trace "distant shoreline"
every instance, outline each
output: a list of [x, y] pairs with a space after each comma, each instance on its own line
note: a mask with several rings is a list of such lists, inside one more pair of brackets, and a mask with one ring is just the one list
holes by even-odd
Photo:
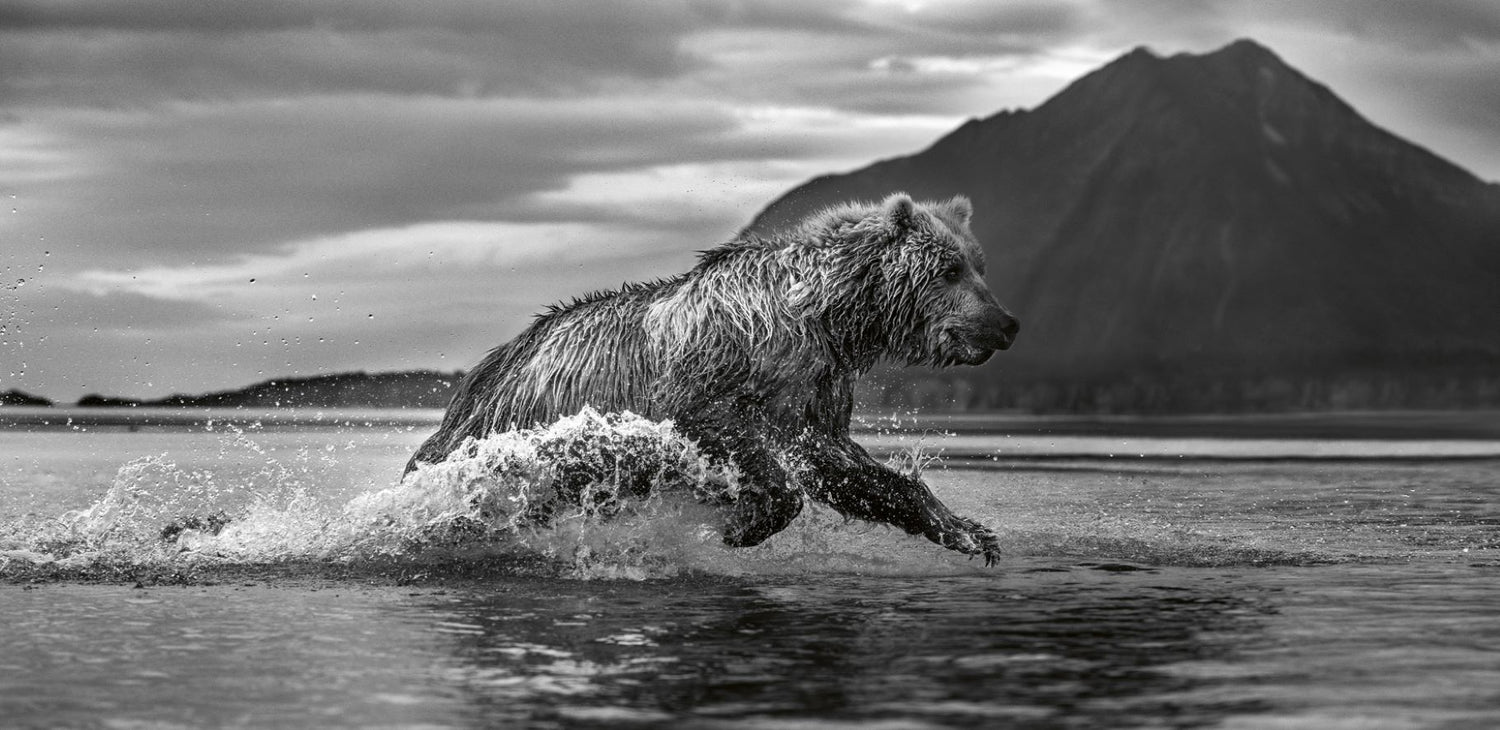
[[145, 428], [169, 430], [204, 430], [214, 426], [263, 429], [352, 428], [421, 426], [434, 426], [441, 420], [443, 408], [320, 408], [316, 407], [274, 408], [127, 406], [80, 407], [74, 406], [33, 407], [28, 406], [0, 407], [0, 430], [54, 430], [110, 428], [137, 430]]
[[[1153, 416], [1046, 415], [1010, 413], [972, 413], [900, 415], [857, 414], [852, 427], [858, 433], [946, 433], [964, 435], [1071, 436], [1127, 436], [1153, 438], [1420, 440], [1500, 440], [1500, 410], [1426, 411], [1356, 411], [1234, 415], [1224, 414]], [[213, 427], [232, 427], [257, 430], [436, 427], [444, 411], [437, 408], [348, 408], [64, 407], [0, 406], [0, 430], [203, 430]]]

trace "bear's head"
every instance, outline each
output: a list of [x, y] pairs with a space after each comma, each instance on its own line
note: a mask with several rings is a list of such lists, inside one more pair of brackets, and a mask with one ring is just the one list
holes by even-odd
[[945, 366], [955, 364], [978, 365], [1013, 344], [1020, 322], [998, 302], [985, 284], [985, 257], [969, 226], [973, 206], [962, 195], [947, 201], [916, 203], [905, 193], [896, 193], [875, 206], [850, 206], [828, 212], [808, 222], [804, 232], [838, 252], [830, 296], [833, 329], [845, 329], [859, 344], [854, 350], [915, 365]]

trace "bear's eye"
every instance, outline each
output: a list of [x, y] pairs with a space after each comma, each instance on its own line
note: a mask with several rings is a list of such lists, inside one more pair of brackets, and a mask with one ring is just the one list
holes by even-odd
[[964, 273], [963, 266], [957, 262], [949, 265], [942, 271], [942, 277], [946, 282], [955, 283], [961, 279]]

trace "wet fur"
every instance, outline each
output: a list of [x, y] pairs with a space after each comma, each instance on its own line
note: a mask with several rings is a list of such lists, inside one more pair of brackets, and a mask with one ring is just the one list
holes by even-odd
[[849, 437], [855, 380], [881, 359], [935, 366], [984, 361], [994, 349], [1007, 347], [1017, 325], [985, 289], [983, 255], [968, 228], [970, 205], [964, 198], [922, 205], [899, 193], [878, 204], [851, 204], [824, 211], [787, 234], [767, 238], [745, 237], [703, 253], [695, 268], [680, 276], [593, 294], [545, 311], [520, 335], [490, 352], [460, 383], [439, 429], [416, 451], [406, 469], [442, 460], [468, 438], [551, 422], [589, 406], [606, 413], [628, 410], [655, 420], [670, 419], [711, 457], [735, 463], [747, 484], [726, 522], [725, 542], [752, 546], [784, 528], [801, 510], [804, 493], [854, 518], [891, 524], [952, 549], [994, 560], [999, 551], [992, 532], [949, 511], [921, 481], [880, 465]]

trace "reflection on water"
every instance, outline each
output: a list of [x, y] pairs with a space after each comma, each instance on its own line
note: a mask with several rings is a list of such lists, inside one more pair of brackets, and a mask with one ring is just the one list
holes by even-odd
[[514, 579], [406, 587], [319, 580], [143, 589], [62, 585], [0, 590], [7, 631], [0, 633], [0, 717], [17, 726], [481, 727], [512, 726], [869, 727], [1493, 727], [1500, 718], [1500, 617], [1493, 612], [1500, 572], [1482, 565], [1407, 564], [1261, 569], [1146, 568], [1121, 564], [1026, 560], [987, 576], [917, 577], [686, 578], [647, 582]]
[[875, 721], [897, 718], [951, 725], [991, 726], [1001, 721], [1066, 721], [1118, 727], [1159, 722], [1166, 713], [1195, 723], [1257, 708], [1255, 700], [1191, 707], [1166, 697], [1222, 680], [1162, 671], [1169, 664], [1233, 655], [1236, 643], [1254, 632], [1267, 604], [1255, 597], [1237, 597], [1192, 575], [1145, 572], [1123, 574], [1077, 567], [1046, 568], [1009, 579], [843, 579], [737, 584], [551, 584], [461, 598], [437, 607], [456, 630], [450, 676], [487, 718], [517, 720], [556, 717], [577, 719], [764, 718]]
[[0, 643], [1, 709], [7, 717], [61, 724], [100, 720], [203, 725], [386, 725], [487, 726], [554, 721], [608, 725], [690, 720], [732, 727], [767, 719], [864, 722], [900, 720], [944, 726], [990, 726], [1005, 722], [1122, 727], [1157, 724], [1166, 716], [1190, 725], [1265, 709], [1258, 697], [1197, 702], [1183, 696], [1225, 684], [1225, 678], [1173, 670], [1191, 662], [1233, 661], [1246, 645], [1257, 643], [1271, 605], [1264, 595], [1218, 575], [1114, 565], [1033, 565], [984, 578], [687, 579], [649, 582], [536, 579], [436, 589], [368, 588], [345, 585], [128, 589], [55, 586], [0, 594], [11, 628]]
[[1237, 727], [1500, 728], [1500, 615], [1493, 610], [1500, 595], [1500, 565], [1479, 563], [1466, 565], [1419, 564], [1343, 566], [1335, 570], [1275, 571], [1253, 577], [1273, 598], [1277, 610], [1264, 621], [1260, 636], [1250, 637], [1240, 652], [1166, 667], [1178, 676], [1221, 679], [1220, 686], [1192, 693], [1195, 701], [1231, 703], [1254, 699], [1265, 701], [1267, 711], [1254, 720], [1230, 724]]
[[388, 700], [406, 695], [412, 679], [423, 677], [431, 663], [429, 635], [424, 628], [388, 620], [380, 608], [406, 594], [363, 590], [357, 585], [321, 589], [292, 586], [270, 588], [251, 584], [144, 590], [116, 587], [54, 585], [32, 590], [0, 589], [0, 611], [7, 617], [0, 645], [0, 722], [7, 727], [214, 727], [241, 725], [256, 727], [374, 726], [414, 722], [433, 713], [431, 701], [409, 714], [405, 704]]

